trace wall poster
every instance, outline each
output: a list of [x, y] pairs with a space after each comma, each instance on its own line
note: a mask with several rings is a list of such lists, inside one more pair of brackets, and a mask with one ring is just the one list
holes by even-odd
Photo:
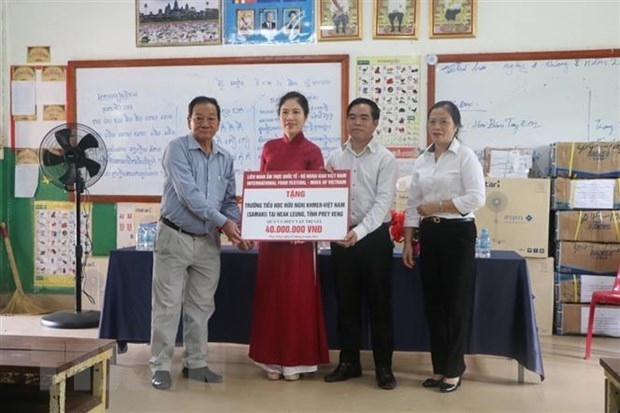
[[395, 57], [357, 57], [357, 95], [369, 98], [375, 101], [381, 110], [380, 122], [375, 132], [376, 138], [399, 158], [413, 158], [417, 157], [419, 149], [426, 147], [426, 141], [420, 130], [420, 103], [420, 58], [416, 56], [399, 56]]
[[[66, 201], [34, 201], [34, 255], [34, 288], [49, 287], [53, 288], [62, 287], [73, 287], [75, 283], [75, 273], [76, 263], [75, 256], [76, 232], [75, 203]], [[81, 203], [81, 242], [83, 247], [84, 255], [91, 250], [90, 221], [92, 207], [91, 203]]]

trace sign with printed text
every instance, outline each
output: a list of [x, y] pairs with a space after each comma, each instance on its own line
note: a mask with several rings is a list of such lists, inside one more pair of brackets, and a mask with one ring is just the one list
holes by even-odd
[[243, 239], [280, 241], [285, 240], [314, 241], [341, 240], [347, 235], [349, 223], [349, 193], [350, 175], [349, 171], [335, 171], [331, 173], [316, 171], [285, 171], [281, 172], [245, 172], [243, 182], [242, 222], [241, 230]]

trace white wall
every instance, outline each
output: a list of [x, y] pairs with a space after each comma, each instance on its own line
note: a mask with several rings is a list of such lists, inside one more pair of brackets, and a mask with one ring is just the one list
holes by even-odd
[[4, 126], [8, 119], [9, 115], [3, 115], [8, 112], [5, 108], [8, 107], [8, 93], [6, 88], [8, 87], [8, 74], [7, 54], [6, 27], [6, 3], [0, 0], [0, 68], [3, 72], [0, 76], [0, 160], [2, 160], [4, 155], [3, 146], [8, 139], [6, 138], [8, 130], [8, 128]]
[[[3, 89], [8, 90], [8, 65], [25, 64], [27, 46], [46, 45], [51, 46], [52, 64], [64, 64], [69, 60], [186, 57], [243, 56], [347, 53], [351, 56], [351, 80], [354, 73], [354, 60], [356, 56], [420, 55], [432, 54], [537, 51], [620, 48], [620, 0], [478, 0], [477, 37], [472, 39], [428, 39], [429, 0], [422, 0], [418, 22], [420, 26], [418, 40], [372, 40], [372, 24], [373, 4], [372, 0], [362, 0], [363, 41], [322, 42], [310, 45], [212, 46], [139, 48], [135, 46], [135, 0], [0, 0], [5, 2], [4, 19], [0, 24], [6, 32], [1, 51], [6, 57], [2, 69]], [[3, 128], [7, 128], [9, 112], [5, 98], [2, 105]], [[355, 84], [353, 80], [349, 96], [353, 96]], [[3, 130], [0, 134], [6, 136], [8, 131]]]

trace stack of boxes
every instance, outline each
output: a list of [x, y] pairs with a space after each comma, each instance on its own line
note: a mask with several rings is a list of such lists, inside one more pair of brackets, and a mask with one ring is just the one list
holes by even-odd
[[526, 259], [534, 301], [538, 331], [540, 335], [551, 335], [553, 330], [554, 299], [553, 286], [553, 258], [548, 257], [550, 180], [530, 178], [533, 159], [533, 149], [506, 149], [486, 148], [484, 152], [484, 164], [486, 191], [486, 205], [476, 212], [476, 225], [479, 232], [483, 227], [488, 229], [492, 239], [492, 249], [497, 250], [514, 250]]
[[[552, 208], [555, 212], [555, 246], [556, 254], [555, 291], [555, 334], [586, 334], [590, 300], [593, 290], [611, 290], [620, 264], [620, 142], [589, 142], [585, 143], [555, 143], [551, 148], [552, 198]], [[597, 308], [594, 334], [620, 337], [620, 307], [606, 307]]]

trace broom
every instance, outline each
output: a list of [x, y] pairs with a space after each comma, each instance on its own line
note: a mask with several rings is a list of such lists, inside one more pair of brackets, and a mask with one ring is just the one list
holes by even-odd
[[27, 296], [24, 293], [17, 267], [10, 239], [8, 235], [6, 224], [2, 221], [0, 228], [6, 249], [11, 271], [16, 288], [15, 292], [7, 305], [0, 313], [4, 315], [11, 314], [42, 314], [50, 312], [44, 309]]

